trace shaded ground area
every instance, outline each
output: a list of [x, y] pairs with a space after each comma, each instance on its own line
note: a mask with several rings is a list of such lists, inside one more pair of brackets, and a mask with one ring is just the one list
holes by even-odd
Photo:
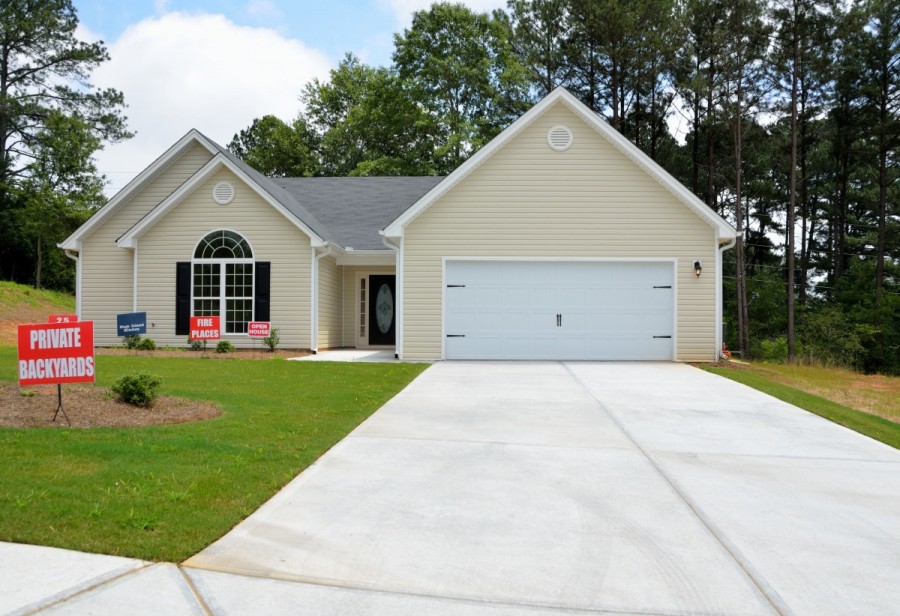
[[[90, 384], [65, 384], [63, 388], [63, 407], [72, 427], [80, 428], [99, 427], [135, 427], [153, 425], [182, 423], [210, 419], [218, 416], [222, 413], [217, 406], [211, 403], [161, 395], [152, 408], [142, 408], [119, 402], [114, 399], [108, 389]], [[52, 421], [57, 405], [57, 389], [55, 385], [21, 388], [13, 383], [0, 383], [0, 426], [11, 427], [69, 427], [62, 412]]]

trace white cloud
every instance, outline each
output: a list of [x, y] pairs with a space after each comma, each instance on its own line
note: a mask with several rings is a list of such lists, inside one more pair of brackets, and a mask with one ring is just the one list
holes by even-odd
[[132, 140], [111, 146], [98, 155], [98, 167], [112, 181], [108, 190], [115, 193], [192, 127], [223, 145], [227, 145], [234, 133], [248, 126], [255, 117], [271, 113], [286, 120], [292, 119], [300, 109], [298, 97], [303, 85], [314, 77], [325, 78], [333, 62], [323, 53], [269, 29], [238, 26], [221, 15], [168, 13], [129, 26], [116, 41], [108, 45], [111, 59], [95, 72], [93, 81], [99, 87], [113, 87], [123, 91], [128, 108], [129, 128], [138, 133]]

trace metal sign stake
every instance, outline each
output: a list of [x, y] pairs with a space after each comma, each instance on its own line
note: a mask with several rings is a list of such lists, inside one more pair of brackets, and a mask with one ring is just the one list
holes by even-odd
[[61, 383], [57, 383], [58, 397], [58, 405], [53, 417], [52, 422], [55, 422], [57, 417], [61, 411], [66, 420], [68, 425], [71, 426], [71, 423], [63, 407], [62, 398], [62, 394]]

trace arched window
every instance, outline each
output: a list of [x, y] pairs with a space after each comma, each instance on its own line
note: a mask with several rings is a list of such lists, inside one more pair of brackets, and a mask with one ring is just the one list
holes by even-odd
[[217, 230], [204, 237], [197, 245], [192, 263], [193, 280], [192, 311], [193, 316], [221, 316], [225, 334], [239, 334], [247, 332], [248, 322], [253, 321], [254, 285], [254, 262], [252, 250], [247, 242], [240, 234], [227, 230]]

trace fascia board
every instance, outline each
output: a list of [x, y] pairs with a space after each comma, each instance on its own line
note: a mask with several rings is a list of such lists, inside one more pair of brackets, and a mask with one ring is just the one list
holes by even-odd
[[117, 245], [122, 248], [133, 248], [137, 239], [149, 230], [170, 210], [179, 203], [222, 167], [227, 168], [264, 200], [309, 237], [313, 246], [324, 246], [326, 242], [263, 189], [250, 177], [235, 165], [221, 153], [217, 153], [212, 159], [176, 190], [117, 240]]
[[78, 241], [82, 241], [158, 174], [168, 166], [172, 160], [178, 157], [194, 142], [198, 142], [212, 154], [219, 152], [197, 129], [192, 129], [187, 134], [174, 144], [116, 194], [96, 213], [62, 242], [57, 245], [60, 249], [77, 250]]

